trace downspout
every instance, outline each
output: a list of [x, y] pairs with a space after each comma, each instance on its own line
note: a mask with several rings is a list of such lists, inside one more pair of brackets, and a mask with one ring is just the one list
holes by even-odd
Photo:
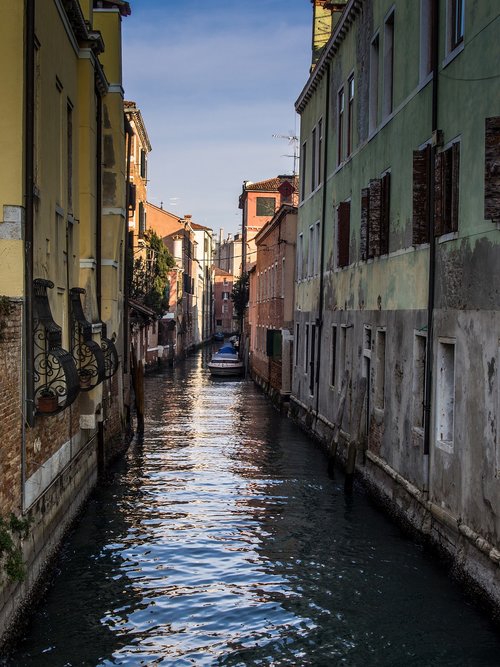
[[430, 469], [430, 449], [431, 427], [433, 351], [433, 320], [435, 304], [436, 244], [434, 231], [435, 221], [435, 189], [434, 185], [435, 173], [436, 142], [438, 127], [438, 83], [439, 51], [439, 22], [440, 4], [439, 0], [434, 0], [432, 7], [432, 71], [433, 75], [432, 86], [432, 140], [429, 182], [429, 247], [428, 302], [427, 311], [427, 345], [425, 365], [424, 427], [424, 491], [429, 491]]
[[126, 135], [126, 179], [125, 202], [125, 231], [124, 254], [123, 260], [124, 262], [124, 269], [123, 273], [124, 279], [123, 291], [124, 295], [123, 332], [124, 349], [123, 350], [123, 368], [124, 374], [128, 374], [129, 356], [129, 282], [130, 278], [129, 253], [129, 230], [128, 226], [129, 210], [129, 194], [130, 172], [130, 165], [133, 130], [126, 116], [124, 116], [125, 129]]
[[101, 264], [102, 258], [102, 98], [97, 88], [95, 92], [97, 102], [96, 117], [96, 215], [96, 291], [98, 314], [99, 319], [101, 319], [102, 307], [102, 268]]
[[323, 172], [322, 179], [323, 183], [321, 225], [320, 235], [321, 239], [320, 260], [320, 271], [319, 298], [317, 326], [317, 348], [315, 376], [316, 392], [316, 406], [315, 410], [316, 418], [318, 417], [319, 405], [320, 374], [321, 360], [321, 337], [323, 324], [324, 294], [325, 235], [327, 203], [327, 177], [328, 171], [327, 158], [328, 152], [330, 93], [330, 60], [326, 64], [326, 91], [325, 100], [324, 123], [323, 160]]
[[35, 118], [35, 0], [26, 0], [25, 49], [25, 114], [24, 123], [25, 145], [24, 164], [25, 212], [24, 247], [25, 296], [24, 301], [24, 386], [22, 428], [21, 467], [22, 503], [24, 511], [24, 493], [26, 477], [26, 426], [34, 426], [34, 369], [33, 310], [33, 260], [34, 196], [34, 140]]
[[[102, 307], [102, 268], [101, 264], [102, 260], [102, 98], [96, 86], [95, 92], [96, 100], [96, 152], [95, 156], [96, 162], [96, 208], [95, 212], [96, 218], [96, 246], [95, 250], [96, 268], [96, 296], [97, 302], [98, 320], [101, 321]], [[105, 467], [105, 451], [104, 420], [107, 414], [102, 414], [97, 426], [97, 455], [98, 473], [102, 474]], [[104, 401], [102, 401], [100, 410], [104, 413]]]

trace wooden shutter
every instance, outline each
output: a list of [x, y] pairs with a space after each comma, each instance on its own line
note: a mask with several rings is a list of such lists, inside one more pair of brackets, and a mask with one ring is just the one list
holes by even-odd
[[430, 196], [429, 187], [430, 167], [431, 149], [430, 145], [426, 145], [422, 150], [413, 151], [413, 245], [421, 244], [429, 241], [429, 232]]
[[338, 266], [343, 267], [349, 265], [350, 223], [350, 202], [341, 202], [337, 208], [338, 230]]
[[390, 173], [388, 172], [381, 178], [381, 213], [380, 236], [380, 254], [387, 254], [389, 251], [390, 216]]
[[374, 257], [380, 255], [380, 237], [381, 215], [381, 179], [373, 179], [369, 185], [369, 213], [368, 236], [368, 257]]
[[450, 153], [451, 193], [450, 220], [450, 226], [449, 230], [454, 232], [458, 230], [459, 195], [459, 181], [460, 149], [460, 143], [458, 142], [452, 145]]
[[500, 117], [485, 118], [485, 159], [484, 204], [484, 217], [489, 220], [496, 221], [500, 221]]
[[368, 237], [369, 215], [369, 188], [363, 188], [361, 192], [361, 211], [360, 234], [360, 257], [364, 262], [368, 257]]
[[435, 160], [434, 189], [434, 235], [439, 236], [443, 234], [444, 224], [444, 153], [436, 153]]

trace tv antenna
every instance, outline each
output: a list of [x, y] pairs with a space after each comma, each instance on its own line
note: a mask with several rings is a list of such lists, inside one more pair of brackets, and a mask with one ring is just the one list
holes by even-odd
[[293, 157], [293, 175], [295, 176], [297, 172], [296, 166], [299, 158], [298, 153], [298, 148], [299, 138], [290, 130], [288, 135], [272, 134], [273, 138], [277, 138], [284, 139], [288, 140], [288, 145], [293, 147], [293, 155], [284, 155], [283, 157]]

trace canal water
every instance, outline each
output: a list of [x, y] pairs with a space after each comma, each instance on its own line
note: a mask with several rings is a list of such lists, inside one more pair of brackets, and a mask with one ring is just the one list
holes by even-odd
[[83, 665], [202, 665], [432, 666], [491, 666], [500, 664], [500, 635], [485, 613], [476, 608], [435, 557], [406, 536], [356, 486], [352, 497], [344, 496], [342, 475], [329, 479], [324, 454], [295, 426], [277, 413], [250, 380], [220, 381], [211, 379], [206, 368], [206, 353], [199, 353], [181, 364], [146, 379], [147, 414], [145, 431], [94, 494], [77, 526], [65, 541], [53, 580], [16, 649], [4, 664], [57, 667]]

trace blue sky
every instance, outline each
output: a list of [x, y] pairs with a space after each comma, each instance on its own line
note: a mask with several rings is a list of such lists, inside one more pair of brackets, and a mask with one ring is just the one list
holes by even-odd
[[242, 222], [237, 200], [244, 180], [258, 181], [293, 171], [293, 158], [284, 156], [294, 152], [286, 139], [273, 138], [273, 134], [286, 135], [299, 132], [299, 122], [293, 104], [307, 81], [310, 62], [312, 7], [309, 0], [131, 0], [132, 15], [123, 20], [123, 74], [126, 99], [135, 101], [142, 113], [152, 146], [149, 162], [148, 198], [154, 204], [163, 206], [178, 215], [192, 214], [195, 222], [210, 227], [218, 233], [219, 228], [235, 233]]

